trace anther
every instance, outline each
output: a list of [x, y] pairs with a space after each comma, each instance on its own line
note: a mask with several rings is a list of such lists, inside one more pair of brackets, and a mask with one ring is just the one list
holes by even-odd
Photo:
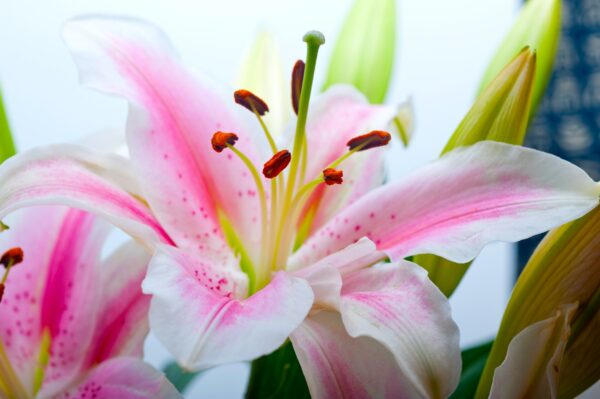
[[2, 283], [0, 283], [0, 303], [2, 302], [2, 298], [5, 290], [5, 285]]
[[211, 141], [212, 146], [215, 151], [220, 153], [229, 145], [233, 146], [238, 139], [238, 137], [236, 134], [232, 133], [218, 131], [213, 134]]
[[248, 90], [241, 89], [234, 92], [234, 98], [236, 103], [243, 106], [252, 112], [256, 112], [258, 115], [262, 116], [269, 111], [268, 105], [260, 98]]
[[291, 91], [292, 105], [295, 113], [298, 114], [299, 104], [305, 68], [305, 63], [301, 60], [297, 60], [293, 68], [292, 74]]
[[328, 185], [342, 184], [343, 180], [343, 171], [341, 170], [337, 170], [332, 168], [328, 168], [324, 170], [323, 169], [323, 174], [324, 182]]
[[19, 247], [15, 247], [8, 250], [4, 253], [0, 259], [0, 264], [2, 264], [5, 268], [9, 268], [14, 266], [22, 262], [24, 258], [23, 250]]
[[355, 137], [347, 142], [348, 147], [349, 145], [349, 150], [361, 151], [373, 148], [384, 146], [388, 144], [391, 139], [391, 135], [384, 131], [374, 130], [369, 133], [359, 136]]
[[291, 160], [291, 153], [287, 150], [282, 150], [273, 155], [271, 159], [264, 164], [263, 171], [263, 175], [268, 178], [271, 179], [277, 176], [287, 167]]

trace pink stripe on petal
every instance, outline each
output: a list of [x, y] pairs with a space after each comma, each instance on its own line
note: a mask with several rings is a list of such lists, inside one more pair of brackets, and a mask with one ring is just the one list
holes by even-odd
[[[370, 105], [365, 97], [353, 87], [345, 85], [336, 85], [316, 99], [310, 110], [307, 127], [308, 161], [306, 179], [311, 180], [320, 174], [324, 168], [348, 151], [347, 142], [352, 138], [374, 129], [387, 129], [395, 114], [395, 108], [378, 105]], [[343, 185], [325, 187], [318, 191], [318, 195], [312, 199], [311, 203], [318, 202], [318, 211], [313, 221], [312, 230], [318, 229], [343, 207], [355, 201], [369, 191], [383, 183], [385, 147], [355, 154], [338, 167], [344, 171], [344, 181]]]
[[236, 132], [241, 139], [235, 145], [252, 159], [256, 158], [249, 135], [243, 129], [230, 108], [234, 106], [232, 98], [226, 103], [208, 82], [199, 80], [182, 67], [169, 42], [157, 28], [140, 20], [121, 18], [80, 18], [69, 22], [64, 29], [64, 37], [79, 67], [82, 80], [91, 87], [124, 97], [131, 103], [127, 126], [128, 143], [132, 159], [141, 178], [146, 197], [157, 217], [168, 230], [179, 247], [191, 249], [198, 246], [200, 241], [218, 253], [225, 246], [217, 218], [217, 207], [226, 214], [250, 252], [254, 250], [253, 243], [260, 239], [260, 208], [254, 181], [242, 162], [229, 151], [219, 154], [212, 149], [210, 141], [213, 133], [219, 130]]
[[401, 399], [419, 397], [401, 373], [391, 353], [376, 341], [368, 337], [353, 338], [348, 335], [341, 321], [339, 314], [335, 312], [322, 311], [307, 318], [292, 334], [290, 338], [306, 379], [312, 399], [346, 398], [350, 399], [379, 398]]
[[473, 146], [458, 149], [414, 173], [403, 181], [392, 183], [373, 191], [345, 209], [319, 231], [293, 256], [290, 265], [309, 264], [365, 236], [371, 239], [379, 249], [394, 259], [421, 253], [433, 253], [460, 263], [467, 262], [477, 255], [483, 246], [492, 241], [518, 241], [581, 216], [598, 204], [598, 185], [579, 168], [554, 156], [526, 148], [493, 142], [483, 142]]
[[145, 399], [149, 398], [158, 399], [170, 399], [183, 398], [163, 374], [141, 360], [136, 358], [121, 357], [104, 362], [92, 370], [85, 378], [72, 388], [56, 396], [56, 399], [87, 398], [104, 399]]
[[145, 275], [150, 256], [145, 250], [136, 243], [130, 242], [122, 246], [105, 261], [98, 270], [98, 282], [103, 288], [98, 299], [99, 305], [94, 337], [91, 341], [91, 345], [87, 352], [87, 362], [90, 366], [117, 356], [141, 356], [143, 343], [148, 331], [147, 315], [151, 298], [141, 292], [141, 283]]
[[426, 272], [415, 264], [405, 263], [382, 264], [350, 274], [344, 279], [340, 309], [343, 322], [350, 336], [355, 337], [370, 337], [380, 342], [394, 355], [402, 376], [421, 397], [448, 397], [456, 387], [460, 374], [459, 331], [451, 316], [447, 299], [428, 278]]
[[148, 207], [141, 201], [136, 181], [129, 173], [130, 165], [126, 159], [117, 156], [97, 154], [80, 146], [63, 144], [31, 150], [18, 155], [6, 161], [0, 169], [0, 217], [22, 207], [47, 204], [72, 206], [104, 216], [114, 224], [133, 236], [142, 239], [150, 246], [158, 242], [173, 243], [168, 235], [157, 221]]
[[313, 303], [313, 292], [305, 280], [283, 273], [278, 273], [266, 287], [244, 300], [239, 281], [246, 276], [227, 271], [224, 265], [215, 266], [189, 253], [170, 247], [161, 247], [150, 263], [148, 274], [143, 283], [144, 292], [153, 295], [150, 310], [150, 327], [158, 338], [176, 358], [180, 364], [192, 370], [206, 368], [226, 363], [249, 360], [268, 353], [278, 348], [307, 315]]

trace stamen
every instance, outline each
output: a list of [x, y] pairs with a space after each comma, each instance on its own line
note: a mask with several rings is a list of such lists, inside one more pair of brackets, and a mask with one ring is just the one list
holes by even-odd
[[22, 262], [24, 258], [24, 254], [22, 249], [18, 247], [14, 247], [6, 251], [0, 258], [0, 263], [7, 269], [8, 269]]
[[341, 170], [337, 170], [332, 168], [328, 168], [324, 170], [323, 169], [323, 174], [324, 182], [328, 185], [342, 184], [343, 180], [343, 171]]
[[391, 139], [391, 135], [384, 131], [375, 130], [360, 136], [355, 137], [348, 141], [349, 150], [363, 151], [369, 149], [384, 146], [388, 144]]
[[17, 247], [7, 250], [0, 258], [0, 262], [6, 269], [2, 278], [0, 281], [0, 303], [2, 302], [2, 298], [5, 291], [5, 284], [9, 273], [11, 268], [22, 262], [24, 258], [24, 255], [22, 249]]
[[292, 72], [291, 93], [292, 105], [295, 113], [298, 114], [299, 104], [300, 99], [303, 80], [305, 68], [305, 63], [301, 60], [297, 60], [294, 66]]
[[273, 153], [277, 153], [277, 148], [274, 140], [271, 134], [262, 118], [269, 109], [266, 103], [260, 98], [248, 90], [241, 89], [234, 92], [234, 96], [235, 102], [243, 106], [255, 114], [266, 136]]
[[0, 220], [0, 232], [4, 231], [9, 229], [9, 226], [5, 224]]
[[260, 98], [251, 92], [245, 89], [241, 89], [234, 92], [234, 98], [236, 103], [243, 106], [249, 110], [256, 113], [262, 117], [269, 109], [266, 103]]
[[234, 146], [236, 141], [238, 140], [237, 134], [218, 131], [218, 132], [214, 133], [213, 138], [212, 136], [211, 142], [213, 149], [217, 152], [221, 152], [230, 145], [230, 146]]
[[264, 165], [263, 171], [263, 175], [268, 178], [271, 179], [279, 175], [289, 164], [291, 160], [291, 153], [287, 150], [283, 150], [278, 152], [268, 161]]

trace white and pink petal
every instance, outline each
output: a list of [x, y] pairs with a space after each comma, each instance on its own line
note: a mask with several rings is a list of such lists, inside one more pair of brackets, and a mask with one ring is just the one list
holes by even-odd
[[555, 156], [527, 148], [494, 142], [482, 142], [469, 147], [459, 148], [415, 172], [408, 178], [374, 190], [343, 210], [332, 220], [312, 236], [292, 258], [289, 264], [293, 268], [300, 264], [310, 264], [366, 236], [394, 260], [415, 254], [432, 253], [456, 262], [464, 263], [474, 258], [486, 244], [495, 241], [517, 241], [577, 218], [597, 206], [600, 188], [583, 170]]
[[407, 399], [420, 397], [419, 394], [405, 378], [392, 354], [380, 343], [369, 337], [353, 338], [347, 333], [338, 312], [320, 311], [306, 319], [292, 334], [290, 338], [306, 379], [312, 399], [342, 398], [355, 399], [372, 398]]
[[[137, 358], [119, 357], [102, 363], [91, 371], [84, 379], [75, 386], [54, 397], [58, 399], [93, 398], [100, 399], [144, 399], [148, 398], [159, 399], [172, 399], [183, 398], [163, 374], [153, 368], [148, 364]], [[44, 397], [41, 392], [40, 397]]]
[[246, 299], [247, 278], [240, 272], [228, 271], [221, 265], [213, 265], [193, 254], [170, 247], [161, 247], [152, 259], [147, 276], [143, 283], [144, 292], [152, 295], [149, 318], [152, 331], [183, 367], [196, 370], [232, 362], [249, 360], [268, 353], [278, 348], [307, 315], [313, 303], [313, 293], [308, 283], [304, 280], [282, 272], [275, 275], [269, 284]]
[[452, 393], [458, 383], [461, 365], [458, 328], [452, 319], [449, 303], [446, 298], [428, 278], [425, 270], [410, 262], [381, 264], [355, 272], [346, 276], [343, 283], [340, 312], [345, 327], [351, 337], [370, 337], [378, 341], [392, 353], [404, 379], [410, 383], [414, 391], [421, 397], [447, 397]]
[[[219, 226], [218, 211], [224, 212], [244, 242], [257, 241], [260, 231], [260, 211], [258, 195], [252, 177], [242, 162], [230, 152], [216, 153], [209, 144], [215, 131], [235, 132], [241, 138], [235, 145], [253, 160], [257, 158], [250, 137], [232, 110], [233, 99], [225, 100], [207, 79], [199, 79], [182, 66], [168, 39], [157, 27], [138, 19], [124, 18], [85, 17], [72, 20], [65, 25], [64, 36], [79, 68], [81, 80], [89, 86], [104, 92], [125, 97], [129, 102], [127, 137], [131, 158], [144, 186], [145, 196], [157, 217], [170, 233], [179, 247], [192, 248], [201, 240], [216, 252], [221, 251], [225, 243]], [[254, 246], [248, 245], [247, 251], [252, 251]]]
[[129, 234], [145, 242], [149, 247], [159, 242], [172, 242], [169, 236], [153, 215], [153, 213], [143, 201], [136, 178], [131, 173], [131, 165], [126, 159], [115, 155], [96, 153], [82, 146], [63, 144], [35, 149], [16, 155], [3, 163], [0, 169], [0, 219], [20, 208], [38, 205], [65, 205], [82, 209], [104, 217]]

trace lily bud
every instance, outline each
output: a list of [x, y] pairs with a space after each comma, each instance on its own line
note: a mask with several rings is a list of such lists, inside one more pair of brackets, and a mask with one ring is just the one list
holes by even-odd
[[532, 108], [534, 112], [542, 98], [543, 94], [551, 75], [560, 33], [561, 7], [561, 0], [529, 0], [524, 5], [519, 16], [503, 41], [485, 72], [480, 87], [480, 92], [485, 89], [499, 72], [523, 47], [528, 46], [538, 54], [538, 58], [533, 95]]
[[241, 65], [236, 83], [237, 87], [242, 87], [246, 88], [264, 99], [266, 103], [271, 104], [272, 108], [268, 115], [264, 115], [264, 121], [274, 138], [283, 132], [290, 118], [289, 108], [284, 105], [289, 97], [289, 84], [285, 75], [282, 58], [275, 40], [269, 32], [263, 30], [257, 36], [245, 55], [244, 60]]
[[537, 55], [528, 48], [524, 48], [498, 75], [478, 97], [451, 137], [443, 151], [445, 153], [459, 146], [470, 145], [483, 140], [492, 140], [515, 144], [522, 144], [524, 140], [531, 109], [531, 100], [534, 86]]
[[324, 87], [326, 89], [333, 84], [342, 83], [351, 84], [366, 95], [371, 103], [382, 103], [389, 87], [395, 54], [396, 14], [395, 0], [356, 0], [344, 24], [336, 42], [330, 62]]
[[[471, 145], [482, 140], [492, 140], [516, 144], [523, 144], [530, 114], [536, 64], [536, 55], [528, 48], [524, 48], [498, 75], [478, 97], [449, 140], [442, 153], [446, 153], [459, 146]], [[428, 270], [430, 279], [436, 284], [445, 295], [450, 296], [456, 288], [471, 264], [457, 264], [440, 257], [429, 255], [420, 255], [415, 258], [415, 262]]]
[[[477, 398], [487, 397], [493, 380], [506, 378], [504, 372], [497, 368], [503, 361], [514, 375], [535, 377], [530, 379], [520, 378], [511, 382], [515, 389], [543, 392], [556, 392], [559, 397], [576, 397], [600, 378], [600, 342], [597, 338], [597, 330], [600, 323], [600, 274], [598, 265], [600, 250], [600, 207], [585, 216], [550, 232], [537, 247], [516, 284], [506, 309], [499, 331], [480, 381]], [[523, 357], [533, 360], [523, 363]], [[549, 372], [555, 378], [546, 378]]]

